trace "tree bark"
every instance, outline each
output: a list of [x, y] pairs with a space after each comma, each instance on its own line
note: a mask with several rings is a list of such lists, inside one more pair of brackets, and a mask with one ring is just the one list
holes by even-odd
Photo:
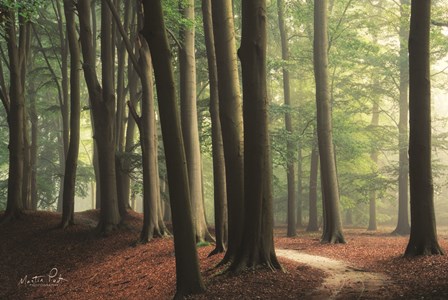
[[70, 124], [69, 143], [65, 166], [63, 190], [62, 216], [61, 227], [64, 228], [74, 223], [74, 205], [76, 182], [76, 175], [80, 137], [80, 73], [79, 69], [80, 55], [80, 51], [78, 41], [78, 35], [76, 30], [75, 17], [75, 10], [76, 8], [74, 0], [64, 0], [64, 9], [66, 21], [66, 27], [70, 53]]
[[[310, 173], [309, 196], [309, 218], [308, 225], [306, 231], [310, 232], [314, 232], [319, 230], [318, 218], [317, 201], [317, 187], [319, 164], [319, 153], [317, 144], [314, 144], [311, 154]], [[318, 137], [316, 136], [314, 140]]]
[[24, 83], [22, 80], [22, 68], [25, 63], [25, 45], [23, 45], [24, 37], [29, 26], [23, 22], [22, 18], [19, 17], [19, 44], [17, 40], [16, 15], [12, 9], [8, 9], [5, 13], [6, 42], [8, 50], [10, 75], [9, 100], [6, 106], [9, 131], [9, 157], [8, 190], [6, 210], [1, 222], [7, 222], [20, 217], [23, 208], [22, 191], [24, 156], [24, 124], [25, 118], [24, 107], [25, 103], [24, 96]]
[[216, 57], [211, 9], [211, 0], [202, 0], [202, 4], [203, 22], [209, 74], [210, 88], [210, 112], [212, 123], [212, 147], [213, 163], [214, 185], [214, 202], [215, 224], [215, 239], [216, 237], [215, 249], [208, 255], [210, 256], [219, 253], [225, 252], [227, 240], [227, 205], [225, 161], [224, 154], [221, 124], [219, 114], [218, 75], [217, 74]]
[[[296, 236], [296, 203], [295, 194], [294, 155], [294, 145], [290, 137], [292, 134], [292, 124], [291, 115], [289, 111], [291, 107], [290, 84], [290, 74], [287, 66], [283, 65], [282, 69], [283, 75], [284, 104], [287, 110], [285, 114], [285, 128], [288, 135], [287, 144], [286, 166], [287, 174], [287, 188], [288, 192], [287, 211], [287, 236], [292, 237]], [[284, 0], [277, 0], [278, 18], [279, 28], [281, 40], [282, 56], [283, 64], [287, 63], [289, 59], [289, 55], [288, 38], [284, 18]]]
[[232, 4], [232, 0], [224, 0], [222, 1], [212, 1], [212, 15], [217, 64], [220, 120], [221, 121], [224, 151], [226, 176], [226, 188], [228, 203], [228, 249], [221, 263], [221, 265], [233, 260], [235, 256], [242, 237], [243, 215], [244, 204], [243, 200], [244, 194], [243, 143], [243, 132], [242, 101], [240, 92], [234, 23]]
[[409, 242], [405, 252], [405, 256], [428, 255], [436, 255], [444, 253], [437, 240], [437, 235], [434, 208], [434, 193], [431, 162], [431, 94], [430, 71], [430, 30], [431, 0], [412, 0], [411, 9], [411, 20], [409, 40], [409, 56], [410, 96], [409, 101], [410, 117], [409, 161], [410, 173], [411, 229]]
[[[376, 208], [376, 192], [373, 188], [369, 193], [369, 224], [367, 230], [372, 231], [377, 231]], [[372, 115], [371, 126], [376, 129], [379, 125], [379, 105], [378, 100], [374, 100], [372, 110]], [[377, 149], [373, 149], [370, 155], [371, 160], [375, 165], [373, 170], [376, 170], [378, 162], [378, 153]]]
[[321, 168], [321, 175], [324, 205], [324, 214], [325, 224], [321, 242], [324, 243], [343, 243], [345, 242], [342, 230], [339, 208], [339, 192], [335, 156], [332, 133], [331, 99], [329, 91], [328, 74], [328, 35], [327, 31], [328, 23], [328, 0], [314, 1], [314, 65], [316, 85], [317, 125], [317, 130], [319, 149]]
[[229, 270], [237, 272], [244, 269], [262, 266], [272, 269], [281, 269], [275, 253], [273, 237], [272, 170], [270, 151], [267, 110], [268, 104], [266, 78], [266, 0], [250, 0], [242, 2], [242, 38], [239, 53], [242, 69], [243, 88], [244, 148], [244, 218], [243, 235], [240, 246], [234, 261]]
[[101, 203], [100, 220], [98, 226], [98, 231], [106, 234], [113, 229], [119, 224], [120, 220], [117, 197], [115, 167], [115, 150], [114, 127], [115, 101], [113, 85], [112, 62], [113, 64], [112, 49], [111, 28], [112, 24], [111, 13], [105, 2], [101, 2], [102, 24], [101, 47], [102, 69], [102, 78], [103, 88], [99, 83], [95, 68], [95, 54], [93, 50], [92, 36], [89, 0], [79, 0], [78, 7], [80, 27], [80, 37], [84, 62], [83, 67], [90, 99], [93, 118], [94, 132], [94, 137], [98, 151], [98, 157]]
[[180, 116], [176, 101], [176, 95], [171, 60], [171, 53], [166, 34], [161, 1], [157, 0], [143, 1], [144, 13], [144, 26], [142, 33], [147, 41], [151, 52], [156, 82], [157, 92], [162, 129], [169, 185], [170, 198], [173, 221], [173, 226], [176, 266], [176, 293], [175, 298], [181, 299], [184, 295], [199, 293], [205, 290], [199, 270], [198, 259], [195, 244], [195, 235], [191, 215], [190, 196], [185, 153], [180, 123]]

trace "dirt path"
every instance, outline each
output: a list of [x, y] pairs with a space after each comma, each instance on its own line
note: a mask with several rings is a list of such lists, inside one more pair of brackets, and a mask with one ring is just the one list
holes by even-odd
[[320, 256], [302, 253], [294, 250], [280, 249], [275, 249], [278, 256], [299, 262], [324, 271], [328, 274], [321, 287], [309, 294], [310, 299], [361, 299], [368, 298], [370, 299], [379, 297], [380, 291], [386, 289], [391, 282], [385, 275], [355, 268], [347, 263], [343, 261], [336, 260]]

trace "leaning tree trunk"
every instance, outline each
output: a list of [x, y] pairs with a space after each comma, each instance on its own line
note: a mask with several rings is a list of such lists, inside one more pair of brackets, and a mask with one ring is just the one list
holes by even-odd
[[80, 70], [79, 72], [80, 52], [75, 21], [75, 10], [76, 8], [74, 0], [64, 0], [64, 9], [66, 21], [67, 35], [70, 52], [70, 133], [68, 150], [66, 158], [65, 167], [63, 191], [62, 212], [61, 228], [65, 228], [74, 223], [74, 205], [76, 181], [76, 175], [80, 137]]
[[225, 175], [226, 177], [222, 134], [221, 123], [219, 115], [218, 77], [217, 75], [216, 58], [211, 10], [211, 0], [202, 0], [203, 21], [208, 64], [210, 87], [210, 112], [212, 123], [212, 153], [213, 157], [214, 191], [215, 232], [215, 248], [209, 255], [209, 256], [226, 251], [227, 235], [227, 206], [226, 208], [227, 200]]
[[156, 82], [158, 100], [164, 145], [168, 177], [173, 226], [176, 267], [176, 293], [175, 298], [181, 299], [184, 295], [199, 293], [205, 290], [199, 269], [194, 230], [191, 215], [190, 196], [185, 153], [181, 129], [179, 112], [176, 101], [176, 94], [171, 61], [171, 52], [166, 34], [161, 1], [157, 0], [143, 1], [144, 13], [144, 26], [142, 33], [147, 41], [151, 52]]
[[243, 201], [244, 193], [243, 138], [242, 99], [241, 99], [235, 39], [235, 35], [232, 4], [232, 0], [225, 0], [221, 1], [212, 1], [212, 13], [214, 36], [217, 64], [220, 120], [221, 122], [225, 160], [226, 178], [226, 185], [228, 212], [228, 248], [222, 263], [223, 264], [233, 260], [235, 256], [242, 237], [243, 215], [244, 204]]
[[339, 209], [339, 191], [332, 133], [331, 99], [329, 91], [328, 74], [328, 45], [327, 20], [328, 0], [315, 1], [314, 18], [314, 65], [316, 85], [317, 125], [317, 130], [321, 169], [322, 190], [323, 190], [325, 229], [322, 235], [322, 243], [345, 243], [343, 235]]
[[405, 256], [444, 254], [438, 243], [434, 207], [434, 196], [431, 162], [431, 98], [430, 71], [430, 32], [431, 0], [412, 0], [411, 11], [411, 20], [409, 40], [409, 59], [410, 93], [409, 105], [410, 109], [410, 129], [409, 152], [411, 216], [411, 226], [410, 239], [405, 252]]
[[[283, 72], [283, 81], [284, 103], [287, 111], [285, 114], [285, 128], [288, 135], [287, 142], [286, 168], [287, 170], [287, 188], [288, 192], [287, 211], [287, 236], [292, 237], [296, 236], [296, 210], [295, 187], [294, 162], [294, 144], [291, 140], [292, 128], [291, 111], [290, 76], [289, 71], [287, 66], [283, 66], [282, 70]], [[289, 56], [288, 38], [284, 18], [284, 1], [280, 0], [277, 0], [279, 29], [281, 38], [282, 56], [283, 63], [287, 63]]]
[[266, 0], [248, 0], [243, 2], [242, 9], [242, 38], [239, 53], [242, 69], [243, 88], [244, 148], [244, 219], [243, 235], [239, 249], [229, 270], [238, 272], [243, 269], [263, 266], [272, 269], [281, 269], [275, 253], [273, 237], [272, 171], [267, 114], [268, 101], [266, 81]]
[[80, 37], [84, 62], [83, 67], [90, 99], [93, 118], [94, 132], [94, 136], [98, 151], [99, 179], [101, 202], [100, 220], [98, 226], [99, 233], [107, 233], [118, 225], [120, 221], [118, 206], [116, 187], [115, 164], [114, 117], [115, 113], [115, 100], [113, 88], [113, 82], [112, 65], [113, 61], [112, 52], [112, 36], [111, 32], [112, 22], [110, 10], [105, 2], [101, 2], [102, 24], [101, 48], [102, 70], [102, 76], [103, 88], [99, 83], [95, 68], [95, 55], [92, 41], [93, 39], [90, 21], [91, 12], [90, 11], [90, 0], [79, 0], [78, 7], [80, 27]]

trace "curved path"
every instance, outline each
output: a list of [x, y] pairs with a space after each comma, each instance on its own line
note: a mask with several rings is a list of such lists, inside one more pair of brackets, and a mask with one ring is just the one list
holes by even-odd
[[380, 273], [375, 273], [357, 269], [345, 262], [320, 256], [307, 254], [288, 249], [276, 249], [276, 255], [301, 263], [302, 263], [321, 270], [328, 274], [323, 283], [317, 290], [313, 291], [308, 295], [310, 299], [353, 299], [374, 298], [376, 294], [379, 298], [378, 292], [386, 287], [389, 282], [388, 277]]

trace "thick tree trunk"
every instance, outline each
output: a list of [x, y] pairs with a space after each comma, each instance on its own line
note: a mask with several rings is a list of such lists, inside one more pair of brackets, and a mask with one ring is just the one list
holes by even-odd
[[113, 86], [112, 62], [113, 64], [111, 31], [112, 23], [110, 11], [106, 3], [102, 2], [102, 21], [101, 51], [102, 65], [102, 76], [103, 88], [99, 83], [95, 68], [95, 54], [93, 50], [89, 0], [80, 0], [78, 4], [80, 27], [80, 36], [84, 63], [83, 67], [90, 98], [93, 118], [94, 132], [94, 137], [98, 151], [99, 183], [101, 198], [101, 204], [100, 219], [97, 230], [101, 233], [107, 233], [118, 225], [120, 221], [118, 206], [116, 187], [115, 162], [115, 138], [114, 130], [115, 100]]
[[[295, 186], [294, 163], [294, 144], [288, 137], [287, 144], [286, 166], [287, 174], [287, 188], [288, 192], [287, 211], [287, 236], [292, 237], [296, 236], [296, 212]], [[277, 0], [278, 16], [279, 29], [281, 38], [282, 56], [282, 60], [286, 63], [289, 59], [289, 55], [288, 38], [284, 18], [284, 0]], [[282, 70], [283, 74], [283, 81], [284, 103], [287, 110], [291, 108], [290, 83], [290, 75], [287, 67], [283, 66]], [[285, 113], [285, 127], [286, 131], [290, 136], [292, 133], [292, 123], [290, 111], [289, 111]]]
[[430, 32], [431, 0], [412, 0], [410, 33], [409, 38], [409, 58], [410, 92], [409, 106], [410, 116], [409, 164], [410, 169], [411, 207], [411, 226], [410, 239], [405, 252], [406, 256], [441, 254], [445, 253], [438, 244], [434, 208], [434, 193], [431, 162], [431, 95], [430, 72]]
[[[191, 204], [192, 210], [192, 216], [195, 230], [196, 242], [209, 241], [213, 241], [213, 239], [208, 231], [203, 203], [202, 190], [202, 166], [199, 139], [197, 116], [196, 95], [196, 66], [194, 40], [195, 40], [195, 33], [194, 26], [184, 26], [180, 33], [181, 38], [183, 43], [183, 47], [179, 49], [180, 94], [181, 116], [182, 132], [185, 145], [185, 151], [187, 162]], [[181, 4], [181, 10], [184, 18], [193, 22], [195, 17], [194, 10], [194, 1], [190, 0]]]
[[227, 235], [227, 205], [226, 183], [225, 178], [226, 174], [221, 124], [219, 114], [218, 78], [217, 73], [213, 26], [211, 11], [211, 0], [202, 0], [203, 25], [204, 29], [208, 64], [210, 87], [210, 112], [212, 123], [212, 147], [213, 163], [214, 185], [214, 202], [215, 224], [215, 236], [216, 240], [215, 249], [209, 255], [209, 256], [226, 251]]
[[157, 0], [143, 1], [144, 13], [144, 27], [142, 32], [148, 43], [151, 53], [156, 81], [159, 108], [169, 184], [171, 208], [172, 212], [176, 266], [176, 293], [175, 298], [181, 299], [184, 295], [199, 293], [205, 290], [199, 270], [198, 259], [195, 244], [195, 235], [191, 215], [190, 196], [185, 154], [180, 122], [180, 117], [176, 101], [176, 94], [171, 63], [171, 54], [166, 34], [161, 1]]
[[8, 190], [6, 210], [1, 222], [6, 222], [20, 217], [23, 208], [22, 193], [23, 172], [24, 158], [24, 124], [25, 118], [24, 107], [25, 103], [22, 76], [22, 69], [25, 62], [25, 47], [22, 43], [27, 30], [28, 25], [24, 24], [23, 20], [19, 20], [19, 44], [17, 40], [16, 16], [14, 10], [6, 10], [5, 15], [6, 39], [8, 51], [10, 76], [9, 99], [7, 110], [7, 117], [9, 129], [9, 157]]
[[317, 187], [319, 164], [319, 157], [318, 146], [314, 144], [311, 154], [310, 172], [309, 195], [309, 218], [308, 225], [306, 231], [310, 232], [314, 232], [319, 230], [318, 218], [317, 201]]
[[80, 51], [78, 41], [78, 35], [76, 30], [75, 17], [75, 10], [76, 8], [74, 0], [64, 0], [64, 9], [66, 21], [67, 36], [69, 44], [70, 54], [70, 134], [68, 151], [66, 157], [64, 178], [63, 193], [62, 216], [61, 227], [64, 228], [74, 223], [74, 205], [76, 182], [76, 175], [80, 137], [80, 73], [79, 69], [80, 55]]
[[316, 84], [317, 125], [317, 130], [319, 149], [321, 168], [321, 175], [324, 205], [324, 217], [325, 221], [324, 231], [322, 237], [322, 243], [345, 243], [343, 235], [339, 209], [339, 192], [335, 156], [332, 133], [331, 99], [329, 91], [328, 74], [328, 45], [327, 20], [328, 0], [321, 1], [315, 1], [314, 18], [314, 65]]
[[238, 272], [243, 269], [263, 266], [272, 269], [281, 269], [275, 253], [273, 237], [272, 171], [270, 151], [267, 110], [268, 104], [266, 78], [266, 0], [249, 0], [242, 3], [242, 37], [239, 55], [241, 61], [243, 85], [244, 141], [244, 218], [243, 236], [239, 250], [229, 270]]
[[409, 69], [409, 63], [407, 51], [408, 26], [409, 10], [409, 0], [401, 0], [400, 12], [401, 16], [399, 35], [400, 43], [399, 65], [400, 71], [399, 96], [399, 136], [399, 167], [398, 190], [398, 218], [397, 225], [392, 234], [406, 235], [410, 232], [408, 212], [409, 190], [408, 180], [409, 176], [408, 145], [408, 111], [409, 107], [408, 105]]
[[238, 65], [236, 53], [235, 34], [232, 4], [232, 0], [225, 0], [221, 1], [212, 1], [212, 14], [215, 43], [218, 76], [219, 104], [220, 118], [222, 129], [226, 175], [226, 185], [228, 204], [228, 248], [222, 263], [223, 264], [233, 260], [235, 256], [242, 237], [243, 215], [244, 204], [243, 200], [244, 194], [243, 137], [242, 101], [241, 97], [238, 70]]

